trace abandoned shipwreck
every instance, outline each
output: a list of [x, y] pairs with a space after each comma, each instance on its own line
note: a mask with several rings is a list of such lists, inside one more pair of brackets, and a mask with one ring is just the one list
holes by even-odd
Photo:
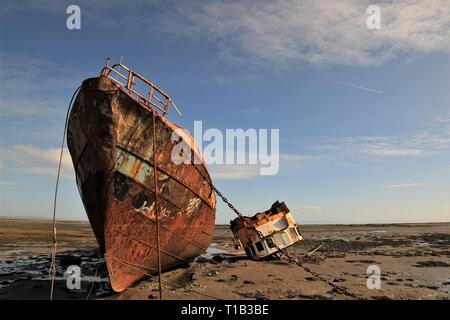
[[184, 131], [180, 136], [192, 149], [192, 158], [201, 159], [189, 164], [174, 164], [171, 160], [171, 152], [176, 141], [171, 140], [172, 132], [180, 128], [165, 117], [171, 108], [178, 109], [169, 96], [149, 81], [121, 63], [110, 66], [109, 59], [98, 77], [88, 79], [83, 82], [74, 102], [68, 121], [67, 142], [75, 170], [78, 188], [89, 220], [106, 263], [111, 286], [115, 292], [121, 292], [150, 273], [187, 263], [206, 250], [212, 240], [216, 208], [215, 194], [210, 187], [211, 179], [202, 160], [202, 156], [190, 134]]

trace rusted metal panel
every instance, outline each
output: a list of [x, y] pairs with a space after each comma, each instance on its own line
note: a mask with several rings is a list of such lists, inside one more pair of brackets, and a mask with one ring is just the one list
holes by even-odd
[[[126, 264], [134, 266], [148, 273], [157, 271], [156, 226], [155, 218], [158, 214], [160, 227], [161, 264], [163, 269], [186, 263], [205, 251], [212, 239], [215, 218], [216, 200], [214, 193], [191, 164], [173, 164], [170, 157], [174, 142], [170, 139], [172, 132], [179, 127], [156, 113], [156, 157], [158, 192], [158, 212], [155, 209], [155, 193], [153, 143], [153, 117], [151, 108], [145, 108], [124, 88], [109, 78], [104, 76], [85, 80], [72, 108], [69, 120], [67, 141], [75, 169], [78, 187], [90, 222], [102, 252], [105, 254], [111, 286], [116, 291], [123, 291], [134, 282], [144, 277], [144, 274], [126, 266]], [[193, 145], [193, 138], [186, 133], [182, 136], [189, 145]], [[210, 179], [205, 165], [197, 165], [203, 174]], [[198, 150], [195, 150], [196, 156], [202, 158]]]

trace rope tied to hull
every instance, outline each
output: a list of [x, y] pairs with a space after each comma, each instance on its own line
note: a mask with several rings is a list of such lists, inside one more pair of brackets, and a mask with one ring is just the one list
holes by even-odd
[[153, 129], [152, 139], [153, 141], [153, 156], [154, 172], [153, 177], [154, 175], [155, 193], [155, 204], [156, 240], [157, 251], [158, 269], [159, 294], [160, 301], [163, 299], [162, 292], [162, 287], [161, 272], [162, 274], [161, 265], [161, 254], [160, 243], [159, 216], [158, 199], [159, 193], [157, 173], [156, 140], [156, 111], [154, 110], [152, 111]]
[[49, 272], [49, 278], [51, 279], [50, 300], [53, 300], [54, 286], [56, 275], [56, 256], [57, 248], [56, 225], [56, 209], [57, 199], [61, 169], [63, 153], [64, 153], [64, 147], [67, 131], [69, 116], [73, 103], [75, 97], [81, 88], [80, 85], [73, 94], [68, 107], [66, 115], [63, 135], [60, 150], [59, 160], [57, 173], [55, 187], [53, 206], [52, 231], [52, 243], [51, 260]]

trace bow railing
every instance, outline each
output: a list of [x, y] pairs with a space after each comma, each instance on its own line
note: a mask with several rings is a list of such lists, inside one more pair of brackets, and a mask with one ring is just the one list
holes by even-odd
[[120, 63], [110, 65], [110, 59], [108, 58], [105, 66], [100, 73], [100, 76], [104, 76], [107, 77], [119, 85], [124, 89], [137, 101], [146, 107], [149, 107], [157, 110], [166, 116], [170, 107], [174, 108], [181, 117], [182, 115], [179, 109], [167, 94], [151, 82], [130, 68]]

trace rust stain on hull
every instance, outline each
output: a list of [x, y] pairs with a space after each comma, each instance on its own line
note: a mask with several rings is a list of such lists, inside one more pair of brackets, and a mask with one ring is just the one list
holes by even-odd
[[[157, 177], [159, 189], [158, 204], [158, 213], [155, 209], [155, 194], [153, 151], [153, 109], [145, 108], [122, 87], [109, 78], [104, 76], [85, 80], [72, 108], [69, 120], [67, 141], [75, 169], [78, 187], [90, 222], [101, 250], [105, 255], [109, 277], [113, 290], [120, 292], [145, 276], [139, 269], [152, 274], [158, 269], [156, 237], [156, 214], [158, 214], [160, 227], [160, 248], [162, 270], [186, 263], [205, 251], [212, 239], [215, 218], [216, 204], [215, 195], [192, 165], [183, 164], [175, 165], [170, 159], [172, 148], [176, 142], [171, 141], [172, 132], [179, 127], [156, 113], [156, 153]], [[184, 133], [183, 137], [190, 146], [194, 144], [192, 136]], [[209, 178], [206, 167], [202, 164], [197, 166], [205, 176]], [[136, 268], [128, 268], [127, 264]]]

